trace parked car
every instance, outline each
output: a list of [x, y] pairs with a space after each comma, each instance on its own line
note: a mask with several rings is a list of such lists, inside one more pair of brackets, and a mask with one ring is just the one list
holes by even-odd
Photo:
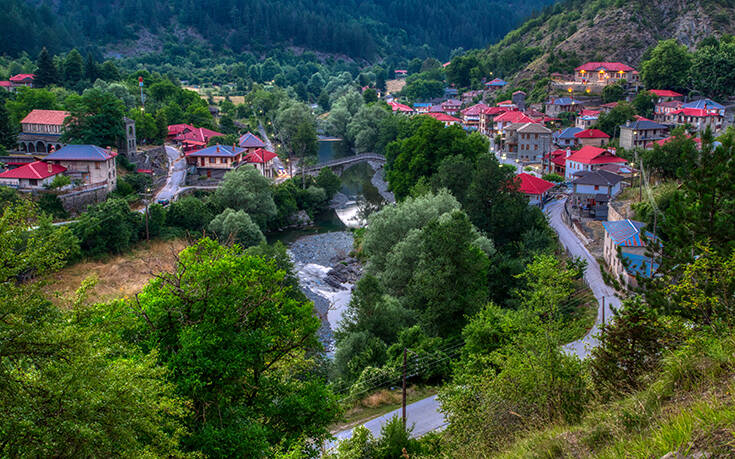
[[161, 205], [165, 207], [166, 206], [170, 203], [169, 199], [158, 199], [156, 202]]

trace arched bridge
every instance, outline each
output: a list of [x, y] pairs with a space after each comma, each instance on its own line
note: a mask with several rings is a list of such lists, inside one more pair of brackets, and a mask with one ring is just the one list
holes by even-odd
[[386, 158], [382, 155], [374, 153], [364, 153], [356, 155], [349, 156], [332, 160], [304, 168], [303, 173], [310, 175], [317, 175], [322, 168], [329, 167], [335, 174], [340, 175], [347, 169], [355, 165], [355, 164], [367, 162], [375, 169], [377, 169], [385, 164]]

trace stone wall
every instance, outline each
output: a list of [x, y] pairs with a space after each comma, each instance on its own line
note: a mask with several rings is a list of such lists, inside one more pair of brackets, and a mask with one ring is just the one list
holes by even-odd
[[168, 174], [169, 164], [169, 159], [164, 146], [161, 146], [146, 150], [138, 150], [127, 155], [129, 161], [138, 169], [146, 169], [151, 170], [155, 173], [156, 177], [164, 177]]
[[70, 213], [75, 215], [84, 212], [90, 206], [105, 201], [108, 194], [107, 186], [101, 185], [93, 188], [76, 191], [72, 191], [68, 193], [60, 194], [58, 196], [65, 210]]
[[217, 186], [222, 182], [224, 175], [230, 170], [226, 169], [201, 169], [195, 168], [197, 172], [191, 173], [191, 167], [187, 173], [185, 185], [190, 186]]

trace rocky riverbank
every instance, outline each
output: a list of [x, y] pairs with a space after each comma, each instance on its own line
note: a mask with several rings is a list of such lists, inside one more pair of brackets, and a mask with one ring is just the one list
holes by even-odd
[[384, 178], [384, 168], [380, 166], [375, 172], [371, 180], [372, 185], [375, 186], [380, 194], [387, 203], [395, 203], [395, 197], [393, 193], [388, 190], [388, 185]]
[[344, 231], [305, 236], [300, 238], [290, 245], [289, 252], [302, 290], [308, 298], [314, 302], [316, 312], [323, 324], [319, 332], [321, 340], [330, 351], [333, 347], [333, 334], [349, 304], [353, 287], [361, 273], [360, 263], [349, 255], [353, 247], [354, 241], [353, 234]]

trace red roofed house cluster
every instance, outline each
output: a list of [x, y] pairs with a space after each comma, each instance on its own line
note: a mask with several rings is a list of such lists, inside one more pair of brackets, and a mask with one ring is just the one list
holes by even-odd
[[212, 172], [218, 170], [222, 172], [236, 168], [244, 164], [252, 164], [263, 175], [267, 177], [274, 177], [276, 172], [274, 166], [274, 160], [278, 154], [267, 150], [264, 142], [252, 133], [247, 133], [239, 138], [238, 145], [227, 146], [219, 144], [186, 153], [187, 163], [206, 173], [207, 177], [212, 177]]

